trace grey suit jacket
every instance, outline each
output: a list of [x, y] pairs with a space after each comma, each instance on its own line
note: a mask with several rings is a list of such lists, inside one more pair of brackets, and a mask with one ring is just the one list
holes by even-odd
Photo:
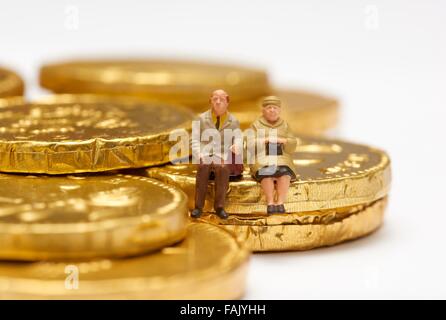
[[[195, 128], [194, 127], [191, 141], [193, 155], [197, 160], [200, 155], [206, 157], [213, 156], [217, 156], [224, 160], [228, 159], [228, 155], [230, 151], [229, 148], [234, 144], [238, 146], [238, 150], [242, 151], [243, 141], [242, 134], [240, 130], [240, 123], [233, 115], [228, 112], [225, 122], [220, 127], [218, 131], [212, 118], [212, 110], [209, 110], [199, 115], [199, 126], [200, 126], [199, 130], [194, 130], [199, 128]], [[216, 141], [213, 137], [217, 137], [218, 136], [220, 141]], [[199, 131], [199, 137], [197, 134]]]

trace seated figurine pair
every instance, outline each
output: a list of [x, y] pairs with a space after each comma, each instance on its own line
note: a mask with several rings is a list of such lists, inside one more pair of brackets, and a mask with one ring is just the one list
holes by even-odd
[[[260, 183], [266, 199], [268, 214], [285, 213], [284, 203], [286, 199], [290, 183], [296, 179], [296, 170], [291, 156], [296, 146], [296, 140], [286, 121], [280, 117], [281, 109], [281, 100], [273, 95], [262, 99], [262, 115], [252, 123], [250, 128], [254, 134], [256, 147], [254, 161], [250, 162], [250, 170], [254, 179]], [[242, 170], [243, 165], [233, 162], [242, 151], [241, 141], [235, 141], [225, 149], [224, 140], [224, 129], [235, 130], [240, 129], [239, 121], [228, 112], [229, 100], [228, 94], [222, 90], [215, 90], [210, 97], [211, 109], [199, 115], [200, 125], [200, 140], [205, 130], [216, 130], [221, 137], [220, 141], [222, 153], [216, 156], [202, 151], [208, 149], [203, 142], [192, 138], [192, 150], [199, 158], [196, 177], [195, 208], [190, 215], [195, 219], [201, 216], [210, 175], [213, 174], [215, 181], [215, 189], [214, 206], [215, 212], [221, 219], [226, 219], [228, 215], [224, 208], [226, 195], [229, 185], [229, 179], [231, 175], [237, 175], [237, 170]], [[212, 161], [208, 161], [211, 156]]]

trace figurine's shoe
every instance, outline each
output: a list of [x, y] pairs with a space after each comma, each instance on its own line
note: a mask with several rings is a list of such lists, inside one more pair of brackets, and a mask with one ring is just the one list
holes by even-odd
[[279, 213], [286, 213], [286, 212], [285, 208], [283, 204], [279, 205], [274, 206], [276, 207], [276, 212]]
[[191, 215], [192, 218], [197, 218], [201, 217], [202, 213], [202, 209], [200, 208], [196, 208], [192, 210]]
[[267, 214], [272, 214], [276, 213], [276, 206], [274, 205], [267, 205]]
[[217, 216], [221, 218], [222, 219], [226, 219], [228, 218], [228, 214], [226, 212], [223, 208], [217, 208], [216, 211]]

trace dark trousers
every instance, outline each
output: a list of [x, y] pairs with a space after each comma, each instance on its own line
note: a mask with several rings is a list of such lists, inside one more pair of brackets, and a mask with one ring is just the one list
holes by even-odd
[[208, 187], [210, 173], [213, 172], [215, 177], [215, 188], [214, 209], [224, 208], [226, 195], [229, 185], [229, 177], [230, 173], [229, 166], [225, 164], [219, 164], [215, 163], [207, 164], [200, 163], [197, 168], [196, 180], [195, 201], [195, 207], [201, 209], [204, 207], [206, 192], [207, 194], [207, 185]]

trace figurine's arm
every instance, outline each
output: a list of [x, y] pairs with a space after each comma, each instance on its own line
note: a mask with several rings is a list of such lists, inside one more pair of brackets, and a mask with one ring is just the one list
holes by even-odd
[[199, 119], [200, 127], [198, 133], [199, 131], [199, 134], [195, 134], [193, 133], [190, 140], [191, 144], [192, 153], [193, 157], [196, 157], [196, 159], [201, 159], [200, 148], [201, 150], [201, 137], [203, 130], [203, 121], [200, 117]]
[[268, 142], [268, 136], [266, 135], [264, 135], [260, 137], [258, 136], [258, 132], [257, 128], [253, 123], [252, 125], [251, 123], [250, 128], [254, 134], [254, 143], [257, 145], [262, 144], [266, 144], [264, 143]]
[[[243, 134], [239, 134], [241, 135], [236, 135], [234, 138], [233, 143], [230, 150], [236, 154], [240, 154], [242, 152], [243, 148]], [[234, 121], [233, 129], [236, 130], [240, 130], [240, 124], [238, 120], [236, 118]]]
[[[246, 158], [246, 162], [250, 164], [256, 163], [255, 162], [258, 154], [260, 154], [261, 150], [264, 150], [264, 145], [260, 145], [263, 144], [265, 139], [260, 139], [257, 136], [258, 132], [257, 131], [257, 127], [252, 123], [249, 128], [250, 129], [245, 132], [249, 133], [245, 135]], [[259, 141], [263, 140], [263, 142]]]
[[297, 144], [297, 139], [289, 128], [288, 123], [286, 123], [286, 131], [287, 135], [285, 139], [284, 137], [284, 143], [285, 151], [288, 153], [292, 153], [295, 151]]

